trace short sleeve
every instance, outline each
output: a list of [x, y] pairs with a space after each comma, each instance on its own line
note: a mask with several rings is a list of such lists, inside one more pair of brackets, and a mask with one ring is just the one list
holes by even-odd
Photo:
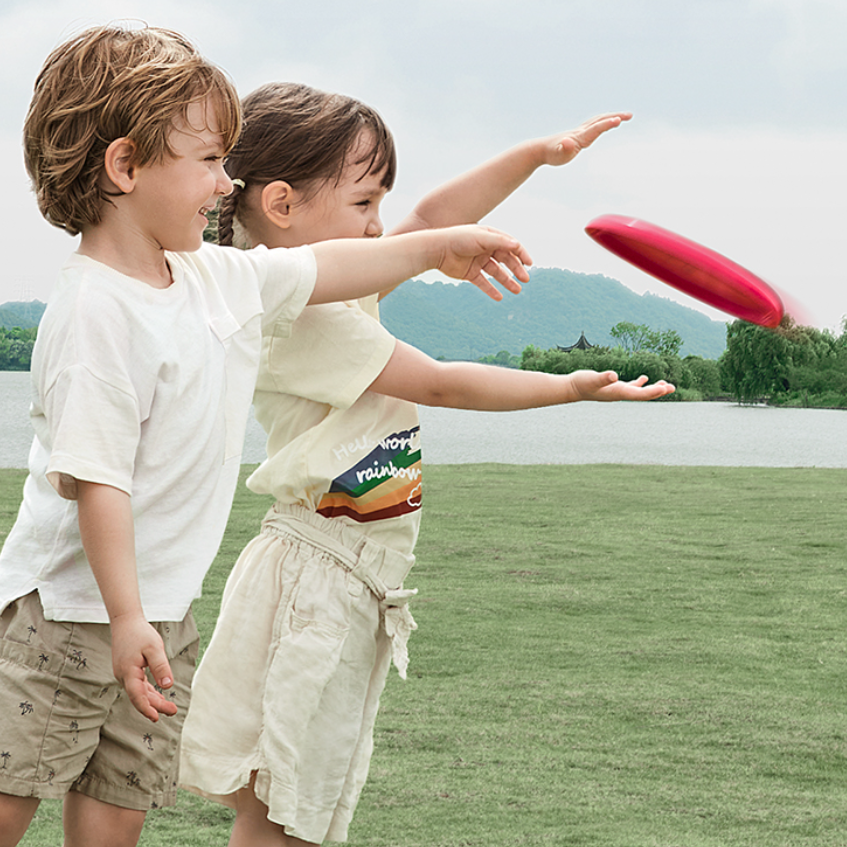
[[76, 480], [82, 480], [109, 485], [131, 494], [135, 459], [141, 428], [137, 400], [132, 394], [98, 377], [83, 365], [73, 365], [63, 370], [43, 398], [43, 424], [39, 438], [49, 440], [50, 458], [47, 470], [48, 479], [61, 496], [68, 499], [77, 499]]
[[338, 408], [348, 408], [365, 391], [385, 367], [393, 352], [396, 340], [384, 327], [353, 303], [331, 303], [307, 307], [285, 336], [275, 335], [265, 336], [257, 390], [294, 395]]
[[260, 246], [249, 252], [257, 259], [261, 259], [268, 269], [261, 287], [261, 296], [264, 312], [262, 324], [264, 334], [274, 333], [285, 337], [306, 306], [313, 293], [317, 277], [317, 262], [312, 248], [306, 245], [301, 247], [267, 249]]
[[200, 250], [193, 253], [169, 254], [169, 259], [183, 264], [204, 282], [204, 289], [211, 320], [225, 323], [233, 319], [236, 326], [245, 327], [260, 313], [263, 332], [276, 331], [284, 335], [306, 306], [313, 292], [317, 276], [317, 265], [314, 253], [308, 245], [295, 248], [268, 248], [261, 246], [247, 250], [204, 243]]

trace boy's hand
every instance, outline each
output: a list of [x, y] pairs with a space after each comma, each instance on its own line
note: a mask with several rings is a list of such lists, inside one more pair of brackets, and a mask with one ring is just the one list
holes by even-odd
[[164, 697], [149, 681], [144, 668], [149, 668], [158, 688], [167, 689], [173, 685], [173, 677], [160, 634], [140, 615], [127, 615], [114, 618], [111, 623], [113, 670], [115, 676], [124, 688], [133, 706], [143, 715], [153, 722], [159, 721], [159, 713], [172, 716], [177, 713], [177, 705]]
[[573, 160], [581, 150], [588, 147], [601, 135], [611, 129], [632, 118], [632, 113], [626, 112], [615, 112], [597, 116], [585, 122], [575, 129], [565, 133], [551, 136], [540, 140], [542, 148], [543, 163], [554, 166], [558, 166], [566, 164]]
[[662, 380], [647, 386], [648, 376], [642, 376], [630, 382], [621, 382], [614, 371], [599, 372], [586, 370], [572, 372], [573, 386], [581, 400], [603, 401], [607, 402], [627, 400], [636, 401], [652, 400], [674, 392], [676, 387]]
[[526, 266], [532, 265], [532, 260], [523, 246], [511, 236], [489, 227], [469, 225], [430, 231], [444, 240], [440, 246], [441, 253], [432, 266], [453, 278], [470, 281], [494, 300], [502, 300], [502, 295], [484, 275], [483, 271], [495, 279], [505, 288], [516, 295], [522, 288], [517, 279], [527, 283], [529, 276]]

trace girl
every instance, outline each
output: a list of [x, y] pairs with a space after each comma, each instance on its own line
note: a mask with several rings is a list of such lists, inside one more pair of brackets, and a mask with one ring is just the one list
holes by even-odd
[[[393, 337], [377, 322], [376, 297], [357, 302], [309, 307], [289, 332], [273, 329], [264, 337], [261, 370], [254, 400], [256, 415], [268, 433], [268, 458], [247, 482], [252, 490], [277, 497], [258, 535], [244, 550], [228, 580], [216, 629], [196, 676], [183, 742], [182, 779], [186, 787], [237, 809], [230, 846], [318, 844], [324, 840], [343, 841], [368, 770], [377, 705], [392, 659], [405, 677], [407, 637], [416, 626], [405, 604], [414, 592], [403, 589], [419, 527], [421, 498], [419, 427], [415, 403], [487, 410], [519, 409], [582, 400], [653, 399], [675, 390], [670, 384], [620, 383], [614, 373], [580, 372], [563, 376], [436, 361]], [[383, 233], [378, 207], [395, 180], [396, 159], [392, 137], [377, 113], [354, 100], [296, 85], [270, 84], [244, 100], [244, 131], [226, 166], [237, 189], [223, 201], [218, 225], [221, 241], [291, 247], [329, 238], [378, 237]], [[599, 117], [564, 135], [526, 142], [429, 194], [393, 233], [478, 220], [518, 187], [541, 163], [562, 164], [630, 115], [621, 113]]]

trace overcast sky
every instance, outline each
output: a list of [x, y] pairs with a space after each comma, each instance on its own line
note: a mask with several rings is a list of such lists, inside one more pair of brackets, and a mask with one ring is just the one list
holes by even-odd
[[610, 110], [633, 110], [634, 121], [610, 133], [568, 167], [542, 170], [486, 221], [522, 239], [538, 265], [607, 275], [640, 292], [648, 290], [697, 308], [698, 303], [633, 268], [595, 244], [582, 230], [591, 218], [606, 213], [632, 215], [676, 231], [721, 252], [760, 275], [806, 308], [805, 321], [837, 330], [847, 312], [847, 275], [843, 253], [847, 220], [847, 2], [843, 0], [369, 0], [242, 0], [236, 4], [209, 0], [0, 0], [0, 73], [4, 82], [0, 116], [0, 143], [7, 176], [0, 231], [5, 264], [0, 280], [0, 301], [47, 297], [58, 269], [77, 242], [40, 219], [22, 164], [20, 132], [35, 77], [49, 50], [84, 27], [127, 17], [182, 31], [233, 77], [242, 95], [270, 79], [294, 80], [356, 96], [380, 110], [396, 136], [399, 152], [398, 183], [384, 205], [386, 226], [398, 221], [422, 194], [443, 180], [524, 139], [572, 128], [591, 115]]

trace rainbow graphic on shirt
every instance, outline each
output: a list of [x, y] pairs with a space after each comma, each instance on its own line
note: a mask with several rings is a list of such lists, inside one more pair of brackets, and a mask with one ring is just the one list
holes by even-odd
[[326, 517], [346, 516], [362, 523], [387, 519], [416, 511], [421, 505], [421, 474], [420, 427], [395, 433], [380, 440], [360, 462], [336, 478], [318, 505], [317, 512]]

